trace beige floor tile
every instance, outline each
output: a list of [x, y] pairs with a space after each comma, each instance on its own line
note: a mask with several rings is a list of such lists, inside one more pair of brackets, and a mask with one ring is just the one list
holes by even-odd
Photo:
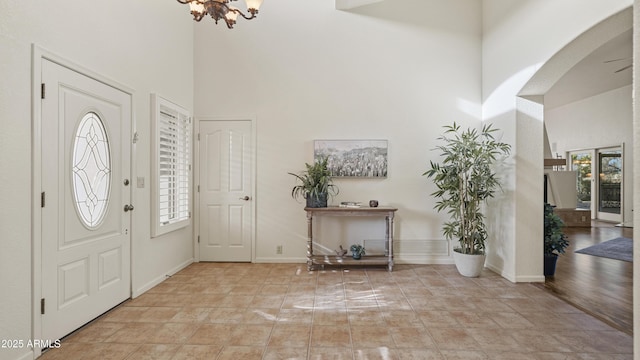
[[386, 324], [385, 320], [383, 316], [382, 312], [377, 309], [358, 309], [354, 310], [348, 310], [348, 319], [351, 326], [385, 326]]
[[388, 327], [382, 326], [351, 326], [351, 336], [354, 349], [359, 348], [396, 348]]
[[126, 306], [121, 306], [112, 310], [103, 316], [101, 320], [108, 322], [108, 321], [121, 322], [138, 322], [141, 317], [150, 307]]
[[471, 350], [480, 349], [479, 345], [469, 333], [464, 328], [429, 328], [428, 331], [439, 349], [464, 350]]
[[[170, 360], [179, 348], [179, 345], [171, 344], [143, 344], [136, 350], [125, 359], [129, 360]], [[100, 358], [104, 359], [107, 357], [102, 357]]]
[[441, 354], [443, 355], [444, 359], [451, 360], [473, 360], [490, 359], [486, 353], [480, 351], [466, 350], [441, 350]]
[[427, 328], [455, 327], [459, 326], [458, 322], [455, 319], [448, 311], [417, 311], [417, 317], [422, 321], [423, 325]]
[[351, 336], [349, 328], [347, 325], [314, 325], [312, 326], [311, 347], [351, 347]]
[[144, 344], [148, 343], [150, 338], [158, 329], [158, 324], [152, 323], [144, 323], [139, 322], [135, 323], [128, 323], [105, 340], [105, 342], [114, 343]]
[[138, 344], [115, 344], [95, 343], [91, 344], [83, 343], [67, 343], [63, 341], [60, 348], [48, 350], [38, 359], [45, 360], [59, 360], [82, 359], [105, 359], [120, 360], [125, 359], [141, 346]]
[[261, 360], [306, 360], [308, 355], [308, 347], [301, 347], [297, 348], [291, 347], [278, 347], [268, 346], [265, 351], [264, 356]]
[[444, 359], [443, 355], [437, 350], [433, 349], [397, 349], [396, 352], [400, 360], [440, 360]]
[[269, 347], [302, 347], [306, 348], [309, 347], [311, 326], [309, 325], [287, 325], [277, 324], [273, 329], [268, 343]]
[[97, 321], [89, 325], [74, 333], [65, 339], [65, 343], [95, 343], [104, 342], [119, 330], [126, 326], [126, 323], [101, 321]]
[[222, 346], [227, 345], [231, 337], [231, 333], [234, 327], [234, 324], [202, 324], [187, 341], [186, 344], [199, 345], [207, 345], [214, 346], [218, 345]]
[[309, 360], [353, 360], [353, 352], [351, 347], [316, 347], [312, 346], [309, 350]]
[[172, 319], [176, 314], [180, 312], [181, 308], [177, 307], [149, 307], [148, 310], [141, 314], [138, 321], [145, 322], [166, 322]]
[[263, 308], [280, 309], [284, 301], [286, 294], [276, 295], [271, 295], [257, 294], [251, 301], [248, 306], [252, 308]]
[[[308, 272], [305, 264], [257, 264], [203, 263], [193, 264], [137, 298], [126, 302], [62, 341], [61, 348], [46, 351], [41, 359], [235, 359], [469, 359], [620, 360], [633, 358], [633, 338], [606, 325], [575, 308], [568, 306], [540, 288], [526, 284], [514, 284], [489, 271], [474, 279], [461, 277], [453, 265], [397, 265], [391, 273], [383, 269], [331, 269]], [[552, 315], [541, 309], [555, 309]]]
[[223, 347], [222, 345], [217, 345], [213, 346], [207, 345], [184, 345], [178, 349], [172, 359], [173, 360], [207, 360], [216, 359], [217, 355], [219, 354]]
[[241, 323], [248, 309], [244, 308], [212, 308], [209, 312], [207, 318], [204, 322], [213, 323]]
[[288, 292], [284, 300], [281, 308], [286, 309], [312, 309], [314, 305], [315, 299], [313, 292], [305, 294], [299, 293], [294, 293]]
[[199, 323], [203, 322], [207, 319], [212, 308], [191, 307], [183, 307], [168, 321], [173, 322]]
[[261, 346], [225, 346], [221, 351], [217, 359], [218, 360], [260, 360], [265, 352], [265, 348]]
[[402, 327], [400, 328], [390, 328], [389, 331], [394, 341], [396, 348], [407, 348], [411, 349], [416, 348], [435, 348], [435, 343], [429, 334], [426, 329], [418, 327]]
[[277, 317], [277, 323], [288, 324], [299, 324], [297, 325], [306, 324], [311, 324], [313, 319], [313, 310], [309, 308], [296, 308], [288, 309], [290, 308], [281, 309]]
[[390, 327], [394, 328], [405, 327], [415, 327], [424, 328], [423, 324], [417, 313], [411, 310], [401, 310], [394, 309], [390, 310], [381, 311], [383, 316], [386, 324]]
[[245, 309], [240, 323], [247, 324], [274, 324], [277, 320], [280, 310], [277, 308], [258, 308], [250, 307]]
[[239, 325], [235, 325], [232, 331], [228, 344], [232, 346], [266, 346], [273, 328], [273, 325], [247, 325], [241, 324]]
[[359, 360], [399, 360], [400, 358], [395, 349], [382, 346], [381, 347], [371, 348], [362, 348], [354, 347], [354, 359]]
[[349, 322], [348, 317], [348, 313], [346, 309], [331, 309], [323, 308], [320, 310], [316, 309], [313, 314], [313, 325], [333, 325], [348, 326]]
[[197, 331], [201, 324], [185, 323], [165, 323], [163, 324], [157, 324], [158, 328], [154, 332], [150, 333], [147, 343], [162, 344], [183, 344]]

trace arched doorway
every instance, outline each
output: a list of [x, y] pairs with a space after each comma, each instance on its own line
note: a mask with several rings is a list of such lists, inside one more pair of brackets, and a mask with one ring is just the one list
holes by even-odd
[[[543, 260], [542, 241], [529, 241], [529, 239], [542, 239], [542, 210], [543, 188], [543, 150], [544, 96], [569, 70], [594, 51], [618, 36], [633, 28], [633, 10], [629, 8], [604, 20], [583, 33], [555, 54], [535, 73], [518, 94], [516, 101], [516, 142], [515, 151], [517, 155], [516, 168], [516, 193], [515, 264], [524, 263], [535, 264], [536, 268], [534, 272], [540, 274], [542, 280], [542, 268]], [[534, 222], [527, 214], [541, 214]], [[541, 179], [533, 182], [532, 179]]]

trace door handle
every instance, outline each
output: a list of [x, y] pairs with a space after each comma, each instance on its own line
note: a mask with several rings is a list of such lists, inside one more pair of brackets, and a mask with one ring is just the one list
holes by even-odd
[[238, 199], [245, 201], [249, 201], [251, 198], [249, 196], [245, 196]]
[[124, 208], [124, 212], [132, 211], [134, 210], [134, 206], [130, 204], [129, 205], [125, 205]]

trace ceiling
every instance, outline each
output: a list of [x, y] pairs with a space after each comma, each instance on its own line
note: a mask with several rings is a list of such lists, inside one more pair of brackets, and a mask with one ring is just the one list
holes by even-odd
[[[627, 66], [632, 65], [632, 30], [628, 30], [597, 49], [567, 72], [545, 95], [544, 100], [545, 108], [553, 108], [593, 96], [608, 91], [632, 84], [632, 68]], [[620, 69], [627, 67], [624, 71]]]

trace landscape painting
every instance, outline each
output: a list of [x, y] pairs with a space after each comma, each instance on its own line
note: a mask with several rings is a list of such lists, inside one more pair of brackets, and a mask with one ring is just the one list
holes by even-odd
[[354, 177], [377, 178], [386, 178], [388, 165], [388, 144], [387, 140], [314, 140], [314, 159], [328, 158], [328, 168], [332, 176], [337, 177]]

